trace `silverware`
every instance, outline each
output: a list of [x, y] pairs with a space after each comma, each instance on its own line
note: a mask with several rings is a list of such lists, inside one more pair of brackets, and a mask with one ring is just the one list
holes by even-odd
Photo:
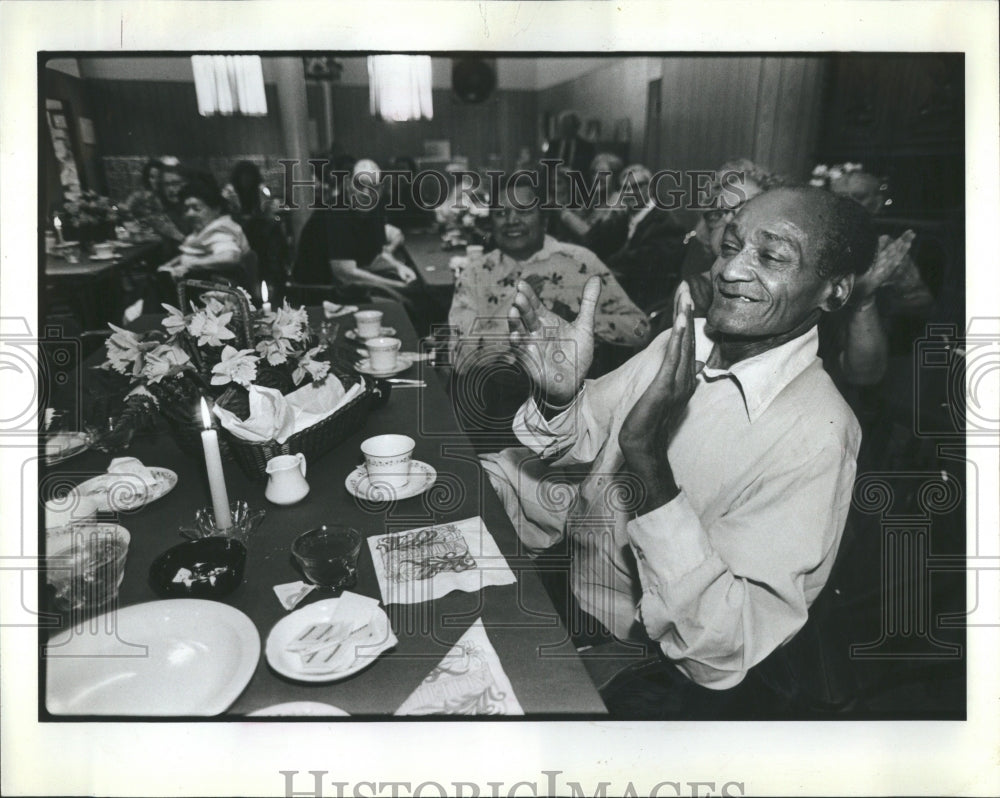
[[391, 378], [384, 381], [402, 387], [426, 387], [426, 381], [413, 379]]

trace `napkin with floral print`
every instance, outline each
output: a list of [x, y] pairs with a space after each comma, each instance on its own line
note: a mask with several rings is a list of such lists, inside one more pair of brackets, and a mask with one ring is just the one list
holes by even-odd
[[407, 715], [523, 715], [524, 711], [515, 695], [510, 682], [487, 635], [481, 619], [477, 619], [449, 652], [393, 714], [400, 716]]
[[480, 516], [456, 522], [367, 538], [384, 603], [413, 604], [437, 599], [455, 590], [474, 592], [490, 585], [515, 584], [516, 578]]

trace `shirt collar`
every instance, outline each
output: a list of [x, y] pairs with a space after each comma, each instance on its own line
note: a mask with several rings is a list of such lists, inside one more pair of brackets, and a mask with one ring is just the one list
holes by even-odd
[[521, 260], [501, 252], [499, 249], [494, 250], [498, 263], [504, 259], [519, 264], [524, 264], [547, 260], [557, 253], [561, 248], [560, 243], [550, 235], [546, 234], [541, 248], [526, 259]]
[[[749, 420], [752, 424], [764, 413], [770, 404], [789, 383], [817, 360], [818, 342], [818, 331], [815, 325], [805, 333], [777, 347], [737, 363], [727, 369], [703, 368], [701, 374], [705, 379], [716, 379], [723, 376], [731, 376], [740, 386]], [[715, 344], [705, 333], [706, 319], [696, 318], [695, 323], [695, 358], [703, 363], [707, 362]]]

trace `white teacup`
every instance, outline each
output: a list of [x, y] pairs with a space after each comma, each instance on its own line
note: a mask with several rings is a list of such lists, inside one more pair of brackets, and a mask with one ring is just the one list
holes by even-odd
[[361, 446], [370, 482], [377, 485], [386, 485], [398, 488], [406, 485], [409, 479], [412, 454], [415, 444], [414, 440], [408, 436], [395, 434], [385, 434], [366, 439]]
[[380, 335], [382, 328], [382, 321], [383, 315], [382, 311], [372, 310], [357, 311], [354, 315], [356, 326], [357, 334], [360, 339], [367, 339], [377, 337]]
[[98, 243], [94, 244], [94, 255], [100, 258], [108, 258], [113, 256], [114, 252], [114, 244], [107, 242], [103, 243]]
[[387, 372], [396, 368], [398, 353], [401, 347], [400, 339], [388, 337], [376, 337], [365, 340], [365, 345], [368, 352], [371, 369], [375, 372]]

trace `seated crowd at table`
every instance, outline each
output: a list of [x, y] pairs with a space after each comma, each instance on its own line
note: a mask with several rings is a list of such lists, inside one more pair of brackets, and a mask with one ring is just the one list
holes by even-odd
[[[859, 392], [883, 379], [896, 320], [925, 317], [934, 298], [909, 255], [913, 232], [892, 239], [877, 232], [887, 189], [884, 180], [856, 169], [815, 185], [795, 182], [741, 157], [723, 161], [694, 215], [663, 207], [655, 195], [654, 164], [626, 163], [614, 153], [595, 152], [569, 116], [545, 156], [555, 162], [503, 182], [493, 197], [479, 189], [464, 198], [484, 211], [465, 219], [461, 196], [450, 192], [432, 235], [470, 244], [452, 259], [455, 282], [446, 306], [421, 278], [418, 257], [406, 246], [413, 233], [394, 223], [381, 166], [369, 158], [342, 157], [339, 177], [323, 186], [325, 207], [312, 211], [293, 246], [279, 222], [280, 209], [253, 163], [238, 163], [227, 186], [170, 158], [151, 159], [126, 206], [141, 229], [161, 242], [161, 263], [145, 297], [147, 312], [175, 299], [177, 281], [193, 277], [239, 285], [258, 303], [263, 283], [274, 302], [286, 296], [361, 305], [383, 298], [399, 302], [434, 355], [455, 410], [524, 547], [535, 557], [558, 551], [567, 555], [569, 594], [552, 593], [558, 608], [581, 646], [611, 657], [630, 646], [645, 646], [668, 666], [612, 712], [661, 717], [739, 686], [801, 631], [837, 560], [851, 499], [862, 436], [856, 404]], [[603, 188], [589, 204], [572, 202], [577, 180]], [[418, 210], [405, 218], [430, 228], [436, 217]], [[548, 489], [555, 481], [567, 487], [555, 500]]]

